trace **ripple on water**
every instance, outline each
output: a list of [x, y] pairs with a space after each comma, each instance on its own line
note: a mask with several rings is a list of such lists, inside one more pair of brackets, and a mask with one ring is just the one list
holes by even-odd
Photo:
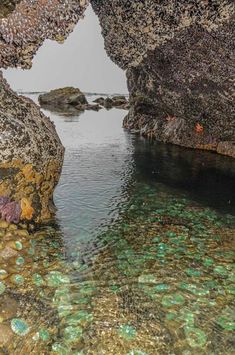
[[[234, 308], [235, 257], [234, 246], [234, 216], [217, 212], [206, 203], [196, 202], [188, 192], [174, 186], [170, 187], [146, 173], [142, 155], [146, 148], [144, 142], [137, 147], [135, 160], [133, 160], [133, 138], [124, 134], [120, 127], [121, 119], [120, 114], [108, 115], [100, 124], [101, 111], [98, 116], [82, 116], [67, 122], [61, 117], [53, 117], [67, 148], [62, 178], [56, 193], [56, 201], [58, 208], [58, 219], [51, 224], [27, 233], [23, 225], [13, 229], [8, 225], [0, 225], [0, 254], [0, 286], [0, 349], [10, 353], [81, 354], [149, 355], [162, 354], [233, 354], [233, 333], [235, 329]], [[109, 118], [118, 127], [114, 133], [110, 133]], [[89, 131], [89, 126], [96, 117], [98, 123]]]

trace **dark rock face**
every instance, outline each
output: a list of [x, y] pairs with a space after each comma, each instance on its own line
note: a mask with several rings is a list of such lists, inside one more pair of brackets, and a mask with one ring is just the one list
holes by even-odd
[[92, 0], [93, 7], [99, 17], [105, 40], [105, 47], [112, 60], [127, 71], [128, 86], [130, 93], [130, 111], [124, 121], [124, 127], [161, 141], [177, 144], [188, 147], [212, 150], [235, 157], [235, 124], [232, 83], [234, 76], [234, 24], [234, 2], [229, 0], [219, 1], [196, 0], [192, 1], [161, 1], [145, 0], [137, 2], [118, 0], [108, 0], [104, 1]]
[[129, 109], [129, 105], [128, 101], [125, 96], [114, 96], [112, 97], [105, 97], [107, 98], [100, 97], [94, 100], [93, 102], [97, 103], [102, 106], [108, 110], [112, 108], [118, 108], [122, 109], [127, 110]]

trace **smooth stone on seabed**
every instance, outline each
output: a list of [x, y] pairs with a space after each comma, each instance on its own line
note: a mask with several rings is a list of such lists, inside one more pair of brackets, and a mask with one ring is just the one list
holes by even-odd
[[121, 325], [118, 332], [120, 336], [127, 340], [131, 340], [136, 337], [136, 330], [133, 326], [127, 325]]
[[11, 328], [14, 333], [20, 336], [24, 336], [28, 333], [30, 329], [28, 325], [24, 320], [16, 318], [15, 318], [11, 320]]
[[180, 294], [173, 294], [169, 295], [165, 295], [162, 299], [162, 305], [165, 307], [171, 307], [176, 305], [180, 305], [184, 304], [185, 300], [185, 298]]
[[79, 326], [69, 326], [64, 329], [64, 336], [65, 340], [69, 342], [73, 342], [77, 341], [81, 338], [83, 331], [83, 329]]
[[66, 275], [65, 275], [58, 271], [51, 271], [51, 272], [47, 274], [46, 278], [48, 286], [53, 287], [58, 287], [60, 285], [64, 284], [68, 284], [70, 281], [69, 277]]
[[203, 347], [206, 345], [207, 339], [206, 334], [201, 329], [192, 327], [185, 327], [185, 333], [187, 341], [190, 346], [194, 348], [199, 347]]

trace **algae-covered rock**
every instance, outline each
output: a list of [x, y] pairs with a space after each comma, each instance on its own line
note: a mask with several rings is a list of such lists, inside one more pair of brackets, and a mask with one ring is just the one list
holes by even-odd
[[0, 217], [10, 222], [17, 222], [21, 220], [41, 222], [51, 218], [55, 210], [53, 203], [53, 191], [59, 179], [63, 161], [64, 149], [56, 132], [54, 125], [39, 109], [30, 99], [19, 96], [11, 90], [1, 74], [0, 75], [0, 184], [0, 194], [1, 200]]
[[40, 105], [63, 106], [68, 105], [72, 105], [74, 106], [79, 105], [83, 105], [88, 103], [85, 96], [80, 90], [81, 89], [70, 87], [63, 87], [65, 88], [54, 89], [56, 90], [51, 90], [50, 92], [42, 94], [39, 97], [39, 101]]

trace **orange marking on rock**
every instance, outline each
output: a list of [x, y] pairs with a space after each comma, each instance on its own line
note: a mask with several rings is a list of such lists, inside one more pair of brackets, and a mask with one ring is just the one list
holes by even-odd
[[204, 130], [203, 126], [199, 123], [198, 123], [195, 125], [195, 129], [196, 133], [200, 133], [199, 134], [203, 133]]

